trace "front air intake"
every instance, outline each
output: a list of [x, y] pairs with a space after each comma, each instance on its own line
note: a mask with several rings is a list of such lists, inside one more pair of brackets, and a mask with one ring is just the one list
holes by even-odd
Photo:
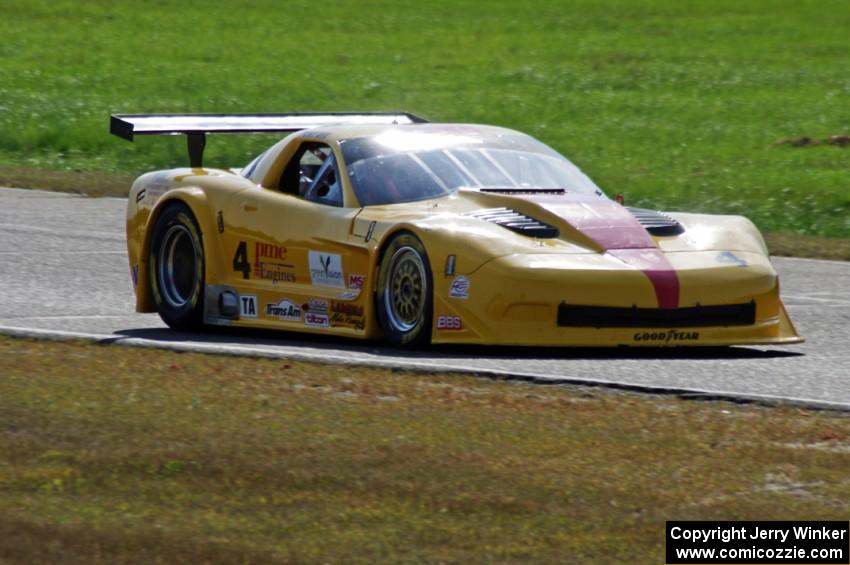
[[650, 234], [657, 236], [673, 236], [678, 235], [684, 232], [683, 226], [677, 221], [671, 217], [661, 212], [647, 209], [628, 207], [628, 210]]
[[752, 302], [741, 304], [701, 306], [674, 308], [653, 308], [590, 306], [561, 303], [558, 308], [557, 325], [563, 327], [594, 327], [598, 328], [657, 327], [677, 328], [688, 327], [729, 326], [751, 325], [755, 323], [756, 315], [756, 303]]
[[559, 231], [556, 227], [552, 226], [511, 209], [503, 207], [499, 208], [485, 209], [465, 214], [467, 216], [494, 223], [501, 226], [526, 236], [541, 238], [553, 238], [558, 237]]

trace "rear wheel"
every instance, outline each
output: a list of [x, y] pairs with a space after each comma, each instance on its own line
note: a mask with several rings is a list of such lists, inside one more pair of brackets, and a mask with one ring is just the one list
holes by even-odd
[[174, 203], [164, 210], [155, 223], [150, 247], [149, 264], [150, 284], [159, 315], [169, 327], [179, 330], [197, 329], [203, 322], [204, 255], [201, 233], [193, 214], [187, 205], [180, 203]]
[[378, 277], [377, 296], [377, 310], [380, 323], [389, 340], [395, 345], [409, 347], [421, 346], [430, 342], [433, 313], [433, 292], [432, 275], [426, 251], [419, 239], [410, 232], [401, 232], [392, 238], [384, 251]]

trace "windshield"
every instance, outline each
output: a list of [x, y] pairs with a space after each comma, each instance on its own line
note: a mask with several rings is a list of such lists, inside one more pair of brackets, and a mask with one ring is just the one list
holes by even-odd
[[578, 193], [601, 195], [599, 188], [572, 163], [547, 146], [526, 135], [499, 129], [492, 132], [471, 127], [467, 130], [417, 131], [390, 130], [377, 136], [342, 141], [341, 146], [350, 179], [359, 202], [363, 206], [416, 201], [450, 195], [462, 187], [470, 188], [526, 190], [561, 189]]

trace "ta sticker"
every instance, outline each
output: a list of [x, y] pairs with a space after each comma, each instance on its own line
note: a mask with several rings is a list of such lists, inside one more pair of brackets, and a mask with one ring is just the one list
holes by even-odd
[[257, 318], [257, 300], [255, 295], [240, 295], [240, 317]]

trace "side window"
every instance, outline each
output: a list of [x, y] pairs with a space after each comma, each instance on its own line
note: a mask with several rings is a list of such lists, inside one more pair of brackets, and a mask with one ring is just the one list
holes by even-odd
[[332, 152], [330, 147], [326, 144], [314, 142], [306, 142], [301, 145], [285, 168], [278, 183], [278, 189], [284, 192], [303, 196], [316, 178], [322, 166]]
[[339, 206], [343, 206], [343, 196], [335, 159], [334, 155], [331, 153], [324, 161], [307, 188], [302, 193], [305, 199], [328, 205]]

